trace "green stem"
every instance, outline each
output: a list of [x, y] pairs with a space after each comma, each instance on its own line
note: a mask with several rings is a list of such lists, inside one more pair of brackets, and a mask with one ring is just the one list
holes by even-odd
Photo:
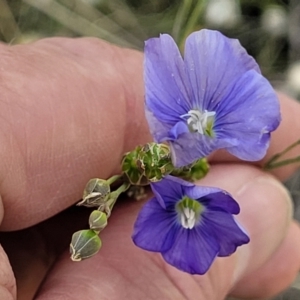
[[107, 178], [107, 183], [110, 185], [122, 177], [122, 175], [115, 175], [113, 176], [108, 179]]
[[280, 167], [285, 166], [285, 165], [297, 162], [300, 162], [300, 156], [295, 157], [290, 159], [283, 160], [278, 162], [274, 162], [271, 164], [266, 164], [264, 167], [264, 169], [269, 170]]
[[[276, 154], [267, 162], [266, 163], [264, 167], [266, 169], [270, 169], [277, 168], [273, 166], [279, 164], [281, 164], [278, 166], [282, 166], [282, 162], [287, 162], [291, 160], [289, 159], [285, 160], [281, 162], [276, 163], [275, 162], [281, 157], [287, 153], [291, 150], [298, 145], [300, 145], [300, 139], [299, 139], [284, 150], [281, 152]], [[296, 159], [298, 158], [293, 158], [295, 159], [290, 159], [292, 160]], [[291, 161], [293, 162], [295, 161]]]
[[130, 185], [130, 183], [126, 182], [124, 182], [118, 189], [112, 192], [111, 193], [107, 202], [110, 208], [110, 210], [112, 210], [117, 200], [121, 193], [122, 193], [129, 189]]
[[187, 22], [184, 33], [182, 38], [184, 38], [194, 30], [198, 20], [199, 20], [206, 6], [207, 2], [207, 0], [198, 0], [196, 6], [193, 11]]
[[173, 24], [172, 35], [175, 40], [179, 44], [181, 43], [180, 36], [180, 32], [182, 29], [182, 25], [185, 19], [186, 20], [187, 19], [189, 11], [190, 11], [192, 3], [192, 0], [183, 0], [182, 4], [178, 10]]

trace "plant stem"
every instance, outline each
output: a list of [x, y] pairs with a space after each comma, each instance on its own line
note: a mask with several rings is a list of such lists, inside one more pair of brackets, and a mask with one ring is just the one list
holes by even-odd
[[293, 163], [298, 162], [300, 162], [300, 156], [295, 157], [290, 159], [283, 160], [278, 162], [273, 162], [272, 164], [268, 164], [267, 166], [267, 163], [264, 167], [264, 169], [269, 170], [280, 167]]
[[264, 168], [267, 169], [271, 169], [285, 165], [290, 163], [297, 162], [298, 157], [290, 159], [287, 159], [280, 162], [275, 162], [281, 157], [287, 153], [291, 150], [298, 145], [300, 145], [300, 139], [299, 139], [284, 150], [281, 152], [276, 154], [265, 164]]

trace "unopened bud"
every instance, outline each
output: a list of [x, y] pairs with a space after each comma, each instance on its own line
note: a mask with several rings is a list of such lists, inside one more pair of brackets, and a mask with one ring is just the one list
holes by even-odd
[[204, 178], [207, 174], [209, 170], [209, 164], [206, 158], [202, 158], [189, 165], [179, 168], [173, 170], [171, 174], [172, 175], [176, 177], [179, 177], [187, 181], [189, 181], [193, 182], [200, 179]]
[[71, 259], [74, 261], [80, 261], [84, 259], [88, 258], [96, 254], [100, 249], [102, 245], [102, 243], [98, 235], [95, 231], [91, 230], [82, 230], [75, 232], [72, 237], [72, 240], [70, 246]]
[[89, 181], [85, 187], [83, 194], [83, 199], [76, 205], [81, 205], [89, 207], [98, 207], [105, 202], [110, 192], [110, 186], [107, 181], [102, 179], [95, 178], [90, 180]]
[[99, 232], [104, 229], [107, 225], [107, 217], [106, 213], [103, 212], [98, 210], [94, 210], [90, 215], [89, 219], [89, 223], [90, 229], [95, 230], [93, 231]]
[[169, 147], [164, 144], [148, 143], [143, 146], [138, 146], [132, 151], [125, 154], [122, 161], [122, 171], [127, 177], [130, 183], [134, 185], [145, 185], [151, 182], [155, 182], [160, 181], [163, 177], [168, 175], [173, 171], [174, 167], [171, 160], [171, 156]]

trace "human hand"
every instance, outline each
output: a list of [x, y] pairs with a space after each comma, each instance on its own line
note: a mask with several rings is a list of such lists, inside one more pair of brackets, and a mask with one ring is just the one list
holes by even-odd
[[[122, 200], [115, 208], [107, 227], [101, 234], [103, 246], [99, 253], [91, 259], [78, 263], [72, 262], [66, 249], [73, 231], [85, 228], [89, 209], [72, 208], [55, 217], [51, 217], [77, 202], [87, 181], [94, 177], [106, 178], [118, 172], [122, 154], [151, 139], [144, 116], [143, 105], [142, 53], [118, 48], [94, 39], [47, 39], [28, 45], [10, 47], [2, 45], [0, 49], [0, 115], [0, 153], [3, 160], [0, 171], [0, 189], [3, 205], [1, 230], [10, 231], [33, 227], [21, 231], [2, 234], [1, 239], [13, 267], [18, 284], [18, 299], [31, 299], [39, 286], [36, 299], [185, 299], [222, 299], [229, 293], [242, 297], [265, 297], [273, 295], [289, 285], [299, 270], [300, 262], [300, 233], [298, 225], [291, 221], [292, 209], [287, 193], [273, 177], [252, 164], [241, 162], [221, 151], [211, 157], [212, 167], [207, 177], [200, 184], [223, 188], [232, 194], [241, 206], [241, 212], [237, 218], [249, 233], [252, 242], [239, 248], [235, 254], [227, 258], [218, 258], [205, 276], [191, 276], [166, 265], [159, 254], [146, 252], [134, 246], [130, 237], [134, 220], [142, 203]], [[299, 105], [281, 95], [283, 122], [274, 135], [267, 159], [299, 138], [300, 123], [297, 116], [300, 111]], [[3, 249], [0, 254], [1, 269], [0, 276], [0, 299], [15, 299], [16, 288], [13, 274]], [[297, 168], [296, 164], [273, 171], [274, 176], [283, 181]]]

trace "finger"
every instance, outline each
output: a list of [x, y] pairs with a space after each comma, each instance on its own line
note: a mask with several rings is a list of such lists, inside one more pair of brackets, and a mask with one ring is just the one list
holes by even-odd
[[[117, 206], [109, 222], [109, 226], [101, 234], [103, 247], [97, 255], [90, 259], [76, 264], [70, 261], [67, 254], [59, 260], [48, 277], [37, 298], [39, 300], [51, 299], [67, 294], [72, 300], [80, 299], [84, 296], [90, 299], [98, 299], [100, 294], [102, 299], [123, 299], [125, 294], [128, 299], [194, 299], [196, 295], [198, 299], [223, 299], [235, 283], [245, 276], [260, 268], [279, 247], [286, 235], [291, 222], [291, 204], [287, 193], [283, 187], [270, 176], [253, 167], [248, 167], [237, 165], [224, 165], [220, 166], [213, 166], [211, 172], [204, 180], [204, 185], [218, 185], [232, 193], [239, 202], [241, 207], [241, 212], [238, 218], [240, 222], [246, 229], [250, 236], [250, 243], [239, 248], [235, 254], [227, 258], [218, 258], [205, 276], [194, 276], [181, 272], [170, 266], [166, 265], [159, 254], [144, 251], [135, 247], [130, 238], [133, 224], [141, 203], [124, 202]], [[300, 265], [299, 260], [292, 263]]]
[[[142, 55], [135, 51], [121, 49], [95, 39], [51, 39], [39, 41], [35, 44], [0, 48], [0, 56], [2, 68], [0, 87], [2, 98], [0, 105], [0, 137], [1, 143], [0, 154], [4, 159], [0, 169], [0, 189], [5, 207], [6, 213], [1, 229], [6, 230], [18, 229], [32, 225], [53, 215], [79, 200], [86, 181], [93, 177], [105, 178], [118, 171], [120, 158], [124, 152], [133, 149], [135, 145], [151, 140], [144, 116], [142, 70]], [[290, 134], [290, 138], [280, 145], [280, 150], [285, 147], [296, 134], [298, 130], [291, 130], [288, 122], [280, 137]], [[297, 111], [293, 104], [283, 100], [284, 114]], [[295, 169], [293, 167], [280, 169], [280, 173], [286, 176]], [[269, 155], [278, 150], [275, 145]], [[216, 156], [226, 161], [226, 155]]]
[[[273, 156], [278, 153], [284, 150], [299, 139], [300, 121], [299, 117], [300, 111], [300, 104], [296, 101], [281, 93], [278, 93], [278, 97], [280, 102], [282, 120], [277, 130], [271, 134], [271, 140], [270, 147], [266, 155], [262, 161], [253, 163], [258, 166], [262, 166]], [[271, 171], [271, 173], [280, 179], [285, 180], [292, 174], [300, 167], [300, 163], [294, 163], [287, 166], [277, 168]], [[238, 160], [227, 152], [222, 150], [212, 154], [212, 162], [235, 162]], [[300, 150], [300, 146], [295, 148], [282, 158], [283, 159], [291, 158], [299, 156]]]
[[[4, 250], [0, 244], [0, 299], [15, 300], [16, 298], [16, 283], [15, 279], [10, 263], [6, 254]], [[0, 225], [3, 217], [3, 209], [2, 200], [0, 196]]]
[[0, 137], [1, 143], [0, 154], [3, 159], [0, 170], [0, 189], [5, 208], [5, 217], [1, 228], [6, 231], [29, 226], [49, 217], [78, 201], [81, 197], [85, 183], [91, 178], [96, 177], [106, 178], [119, 171], [120, 161], [124, 152], [131, 150], [139, 143], [144, 143], [150, 139], [143, 111], [142, 55], [136, 51], [121, 49], [96, 39], [52, 39], [37, 42], [31, 45], [5, 46], [0, 47], [1, 78], [0, 85], [1, 98], [0, 105]]
[[283, 241], [283, 243], [264, 265], [241, 280], [237, 284], [232, 292], [233, 295], [237, 297], [246, 297], [256, 299], [263, 299], [268, 298], [289, 287], [290, 285], [295, 279], [299, 271], [299, 265], [294, 262], [300, 262], [300, 229], [297, 223], [292, 223], [290, 227], [287, 235]]

